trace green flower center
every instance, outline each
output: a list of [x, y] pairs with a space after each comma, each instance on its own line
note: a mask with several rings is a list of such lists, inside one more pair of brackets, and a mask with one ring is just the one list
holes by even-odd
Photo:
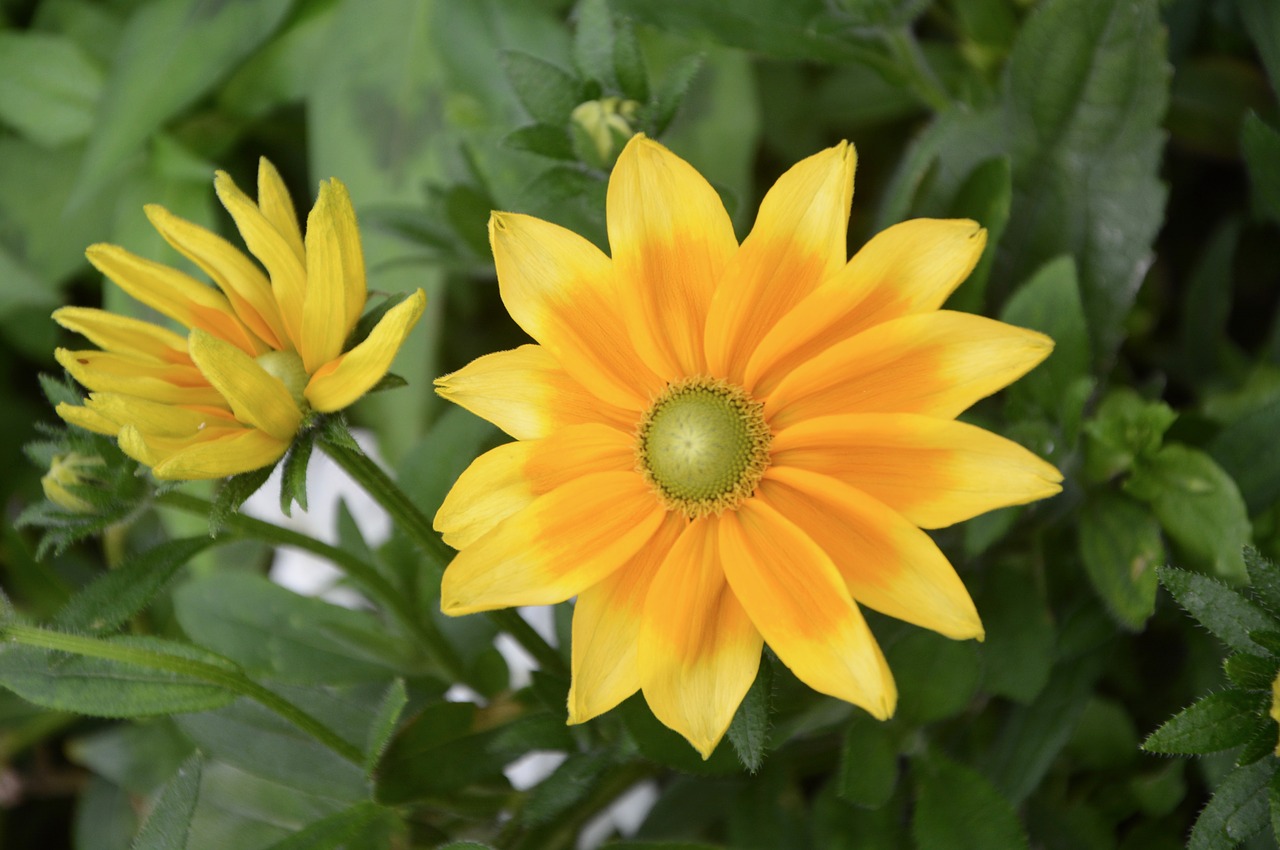
[[636, 450], [639, 470], [669, 509], [680, 511], [691, 519], [732, 509], [751, 496], [770, 460], [768, 451], [772, 436], [763, 415], [763, 404], [752, 399], [744, 390], [722, 380], [696, 376], [670, 384], [646, 412], [637, 431]]
[[300, 410], [305, 412], [311, 409], [303, 393], [310, 379], [300, 356], [296, 352], [282, 351], [270, 351], [256, 357], [256, 362], [269, 374], [278, 379], [283, 383]]

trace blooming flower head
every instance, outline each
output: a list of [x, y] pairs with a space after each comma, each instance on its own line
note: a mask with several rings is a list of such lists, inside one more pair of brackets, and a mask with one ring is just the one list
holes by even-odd
[[576, 599], [572, 632], [571, 724], [589, 720], [641, 689], [654, 714], [707, 757], [720, 740], [757, 672], [763, 642], [807, 685], [885, 718], [896, 709], [895, 681], [859, 609], [860, 604], [956, 639], [982, 638], [983, 627], [963, 583], [926, 532], [996, 508], [1041, 499], [1059, 491], [1059, 472], [1017, 444], [954, 418], [970, 405], [1017, 379], [1047, 356], [1053, 342], [1040, 334], [981, 317], [938, 309], [983, 253], [986, 233], [971, 220], [913, 220], [891, 227], [848, 260], [845, 243], [855, 161], [854, 148], [844, 143], [797, 163], [765, 195], [752, 233], [739, 245], [718, 194], [692, 167], [652, 140], [637, 135], [621, 153], [607, 190], [608, 257], [575, 233], [522, 214], [494, 213], [490, 231], [501, 293], [508, 311], [538, 344], [485, 356], [438, 381], [440, 392], [518, 439], [478, 457], [456, 483], [434, 520], [445, 541], [460, 551], [444, 575], [441, 607], [450, 614]]
[[348, 406], [380, 382], [426, 303], [421, 289], [386, 312], [364, 340], [344, 350], [367, 302], [364, 262], [355, 215], [346, 189], [336, 178], [322, 184], [303, 237], [290, 197], [277, 171], [265, 158], [260, 162], [257, 203], [244, 194], [225, 172], [217, 172], [214, 188], [261, 267], [219, 236], [156, 205], [146, 206], [146, 215], [165, 240], [209, 276], [216, 290], [184, 273], [108, 244], [93, 245], [85, 252], [90, 262], [131, 296], [186, 328], [187, 336], [155, 324], [93, 308], [63, 307], [52, 315], [59, 324], [86, 337], [101, 350], [56, 350], [57, 361], [91, 393], [83, 406], [59, 404], [56, 411], [65, 421], [118, 438], [121, 449], [164, 479], [218, 478], [267, 466], [281, 459], [310, 412], [335, 412]]

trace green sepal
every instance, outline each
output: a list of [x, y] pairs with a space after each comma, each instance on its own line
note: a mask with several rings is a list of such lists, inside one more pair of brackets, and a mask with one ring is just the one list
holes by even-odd
[[208, 519], [210, 536], [218, 536], [233, 514], [238, 512], [243, 503], [263, 486], [274, 468], [274, 464], [259, 469], [233, 475], [224, 481], [214, 498]]
[[307, 494], [307, 472], [316, 437], [316, 429], [308, 428], [301, 431], [295, 438], [282, 464], [280, 487], [280, 510], [286, 516], [292, 516], [292, 507], [295, 501], [304, 512], [308, 509]]

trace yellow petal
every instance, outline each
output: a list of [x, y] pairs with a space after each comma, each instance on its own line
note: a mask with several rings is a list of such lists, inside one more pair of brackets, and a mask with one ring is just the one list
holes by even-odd
[[55, 359], [81, 384], [92, 391], [125, 394], [164, 403], [220, 406], [225, 404], [224, 399], [207, 381], [196, 367], [178, 364], [159, 364], [138, 358], [98, 351], [71, 351], [59, 348], [55, 350]]
[[524, 508], [537, 497], [577, 478], [597, 472], [633, 470], [635, 463], [634, 437], [609, 427], [593, 423], [565, 427], [547, 438], [508, 443], [477, 457], [455, 482], [434, 518], [434, 528], [442, 533], [444, 541], [455, 549], [461, 549], [476, 541], [504, 519]]
[[347, 331], [343, 259], [339, 239], [333, 224], [332, 191], [327, 183], [322, 183], [318, 198], [308, 218], [305, 241], [307, 277], [299, 351], [308, 373], [314, 373], [341, 354]]
[[907, 412], [951, 419], [980, 399], [1008, 385], [1046, 358], [1054, 346], [1052, 340], [1039, 333], [970, 314], [941, 311], [903, 317], [874, 327], [831, 348], [791, 372], [767, 398], [765, 412], [776, 431], [808, 418], [856, 412]]
[[773, 466], [797, 468], [831, 476], [860, 489], [923, 528], [942, 528], [994, 509], [1038, 500], [1059, 493], [1062, 476], [1054, 467], [1016, 443], [970, 424], [912, 414], [848, 414], [801, 421], [775, 434], [770, 449]]
[[337, 359], [327, 363], [314, 373], [305, 390], [305, 396], [313, 408], [322, 412], [333, 412], [347, 407], [367, 392], [385, 376], [405, 339], [423, 313], [426, 302], [425, 293], [420, 289], [389, 310], [377, 323], [367, 338]]
[[181, 438], [189, 437], [209, 428], [243, 428], [230, 412], [209, 408], [194, 408], [162, 403], [111, 393], [94, 393], [86, 402], [86, 407], [112, 421], [133, 426], [141, 432], [150, 436]]
[[641, 357], [661, 375], [706, 374], [703, 338], [707, 312], [716, 283], [738, 247], [730, 219], [718, 194], [693, 167], [653, 140], [637, 134], [619, 155], [608, 185], [607, 220], [610, 247], [617, 280], [620, 309]]
[[746, 371], [746, 386], [761, 395], [768, 394], [788, 372], [835, 344], [873, 326], [901, 316], [937, 310], [979, 261], [986, 243], [986, 231], [970, 220], [915, 219], [892, 226], [874, 237], [836, 275], [785, 315], [766, 335], [752, 355]]
[[894, 511], [852, 487], [827, 476], [799, 469], [770, 467], [760, 487], [760, 497], [798, 527], [831, 558], [855, 601], [886, 614], [956, 639], [983, 638], [983, 627], [965, 586], [929, 536]]
[[896, 705], [896, 688], [885, 659], [831, 559], [811, 538], [758, 497], [745, 501], [736, 512], [725, 513], [720, 520], [721, 555], [729, 585], [768, 644], [799, 679], [816, 690], [858, 705], [881, 720], [891, 716]]
[[661, 523], [665, 513], [639, 474], [632, 472], [604, 472], [578, 478], [536, 499], [525, 509], [501, 522], [493, 531], [459, 553], [446, 571], [442, 583], [442, 610], [449, 616], [516, 606], [559, 603], [604, 579], [647, 543]]
[[260, 157], [258, 176], [258, 206], [264, 216], [292, 249], [300, 262], [305, 263], [304, 243], [298, 222], [298, 218], [290, 195], [281, 177], [271, 162], [264, 157]]
[[720, 281], [709, 310], [705, 350], [712, 374], [741, 384], [750, 354], [776, 322], [801, 300], [845, 265], [847, 258], [846, 238], [856, 160], [853, 146], [843, 143], [799, 162], [779, 179], [762, 201], [755, 226]]
[[685, 737], [706, 760], [724, 735], [738, 707], [757, 674], [763, 641], [760, 634], [726, 581], [717, 532], [719, 517], [706, 517], [690, 523], [661, 564], [648, 592], [640, 631], [638, 656], [641, 685], [646, 699], [656, 718]]
[[306, 287], [306, 270], [289, 238], [282, 234], [254, 202], [238, 188], [228, 174], [219, 170], [215, 177], [215, 189], [222, 203], [233, 218], [248, 249], [263, 264], [269, 275], [273, 293], [288, 339], [294, 349], [300, 346], [304, 296]]
[[[210, 428], [199, 432], [176, 437], [157, 434], [147, 434], [133, 424], [124, 424], [121, 429], [118, 439], [121, 450], [128, 456], [149, 467], [155, 469], [177, 453], [191, 450], [194, 446], [247, 432], [243, 426]], [[192, 478], [211, 477], [222, 477], [220, 474], [208, 476], [191, 476]]]
[[658, 568], [686, 524], [682, 517], [669, 513], [652, 539], [626, 563], [600, 582], [580, 593], [574, 607], [572, 625], [572, 673], [568, 704], [568, 723], [573, 724], [585, 722], [611, 709], [637, 691], [641, 685], [637, 648], [639, 643], [646, 596]]
[[232, 343], [252, 356], [268, 350], [266, 344], [250, 331], [238, 317], [224, 295], [175, 269], [142, 258], [114, 245], [98, 244], [86, 249], [86, 256], [93, 265], [135, 299], [191, 329], [200, 329]]
[[120, 423], [107, 418], [95, 411], [80, 405], [74, 405], [63, 402], [58, 404], [55, 409], [56, 414], [70, 424], [80, 427], [93, 432], [110, 436], [116, 436], [121, 428]]
[[63, 307], [54, 311], [52, 318], [63, 327], [82, 335], [101, 348], [110, 352], [151, 358], [162, 363], [190, 364], [185, 339], [176, 333], [152, 323], [94, 308]]
[[287, 341], [268, 279], [250, 259], [220, 236], [175, 215], [159, 205], [147, 205], [144, 210], [152, 224], [168, 243], [202, 269], [214, 282], [227, 298], [235, 312], [248, 328], [271, 348], [281, 349]]
[[639, 415], [600, 401], [560, 367], [555, 357], [540, 345], [523, 345], [516, 349], [482, 356], [461, 369], [435, 380], [437, 392], [444, 398], [491, 422], [511, 436], [523, 440], [547, 436], [568, 425], [590, 422], [605, 423], [632, 432], [639, 423]]
[[203, 332], [193, 331], [189, 341], [189, 351], [192, 358], [208, 380], [225, 398], [238, 420], [264, 431], [278, 441], [291, 442], [302, 422], [302, 413], [283, 382], [269, 373], [256, 362], [234, 347]]
[[355, 212], [347, 189], [343, 183], [334, 177], [329, 180], [330, 202], [329, 206], [330, 224], [338, 242], [343, 268], [342, 278], [345, 294], [346, 313], [344, 338], [353, 329], [364, 309], [367, 298], [367, 284], [363, 252]]
[[489, 230], [502, 298], [510, 314], [522, 328], [554, 355], [563, 368], [598, 398], [625, 409], [640, 411], [664, 384], [641, 360], [632, 346], [617, 303], [617, 289], [610, 260], [587, 240], [561, 227], [529, 216], [495, 212], [490, 219]]
[[239, 429], [210, 439], [193, 441], [188, 447], [174, 452], [151, 469], [156, 478], [171, 480], [196, 480], [221, 478], [266, 467], [278, 461], [287, 450], [290, 442], [278, 440], [257, 429]]

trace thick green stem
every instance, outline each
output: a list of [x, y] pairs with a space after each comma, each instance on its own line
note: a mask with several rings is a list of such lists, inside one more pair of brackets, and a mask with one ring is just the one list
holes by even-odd
[[[226, 519], [226, 529], [237, 536], [252, 538], [275, 545], [296, 547], [324, 558], [338, 567], [373, 600], [380, 605], [417, 640], [428, 657], [455, 681], [471, 683], [461, 660], [453, 646], [431, 624], [418, 615], [408, 597], [396, 588], [381, 574], [354, 554], [294, 531], [238, 513]], [[172, 491], [158, 497], [158, 503], [191, 513], [207, 516], [212, 508], [211, 502], [188, 494]]]
[[[322, 439], [320, 443], [326, 453], [382, 506], [391, 515], [394, 526], [407, 535], [430, 561], [439, 577], [455, 553], [440, 538], [427, 518], [390, 477], [367, 456], [357, 450]], [[521, 644], [538, 662], [544, 670], [564, 676], [569, 675], [564, 660], [515, 610], [487, 612], [491, 620]]]
[[276, 713], [349, 761], [362, 766], [364, 760], [363, 753], [308, 713], [234, 669], [179, 656], [167, 654], [105, 640], [60, 632], [33, 626], [11, 623], [4, 628], [3, 637], [15, 643], [170, 672], [200, 680], [253, 700]]

